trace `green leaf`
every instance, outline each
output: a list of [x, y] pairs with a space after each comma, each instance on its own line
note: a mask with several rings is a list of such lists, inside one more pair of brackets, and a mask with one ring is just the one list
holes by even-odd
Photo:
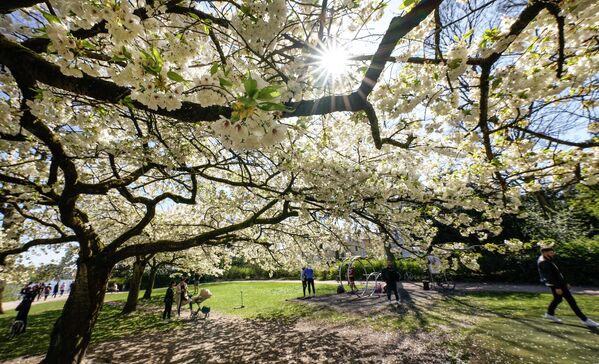
[[275, 111], [290, 112], [294, 110], [293, 108], [290, 108], [281, 103], [263, 102], [265, 103], [260, 103], [257, 107], [262, 110], [267, 111]]
[[240, 8], [240, 10], [244, 15], [249, 16], [251, 15], [251, 8], [247, 5], [242, 5]]
[[196, 14], [192, 12], [189, 12], [186, 14], [192, 18], [197, 21], [201, 21], [201, 18]]
[[462, 37], [463, 40], [464, 38], [464, 40], [468, 38], [474, 33], [474, 29], [472, 28], [468, 30]]
[[123, 56], [130, 60], [132, 60], [132, 55], [124, 45], [122, 48], [122, 52]]
[[[140, 52], [141, 54], [145, 61], [146, 60], [152, 60], [152, 61], [154, 60], [152, 56], [143, 50], [140, 50]], [[125, 49], [124, 46], [123, 49]]]
[[167, 72], [167, 77], [172, 80], [178, 82], [184, 82], [185, 80], [181, 75], [171, 70]]
[[255, 105], [256, 105], [256, 101], [252, 98], [244, 96], [243, 97], [239, 97], [238, 100], [240, 102], [246, 107], [251, 107]]
[[95, 46], [89, 41], [84, 39], [84, 40], [81, 41], [81, 45], [86, 49], [93, 50], [95, 49]]
[[152, 50], [152, 55], [154, 56], [154, 60], [155, 58], [157, 64], [160, 68], [161, 69], [164, 64], [163, 60], [157, 48], [153, 47], [152, 46], [151, 52]]
[[462, 59], [460, 58], [455, 58], [457, 59], [452, 59], [452, 60], [448, 62], [448, 68], [453, 70], [454, 69], [458, 68], [461, 64], [462, 63]]
[[214, 62], [210, 68], [210, 74], [213, 75], [219, 70], [220, 64], [216, 62]]
[[130, 96], [125, 96], [125, 97], [121, 99], [119, 103], [127, 107], [127, 108], [134, 109], [135, 107], [132, 100]]
[[205, 19], [202, 21], [204, 25], [204, 32], [207, 34], [209, 34], [212, 28], [212, 21], [209, 19]]
[[279, 93], [278, 87], [270, 85], [258, 91], [256, 98], [260, 100], [271, 100], [276, 97], [280, 96], [280, 91]]
[[248, 71], [248, 75], [247, 77], [244, 81], [244, 85], [245, 91], [248, 96], [253, 98], [255, 96], [257, 89], [257, 81], [251, 78], [251, 75]]
[[220, 86], [224, 88], [229, 87], [233, 85], [233, 83], [227, 79], [220, 77], [219, 76], [219, 80]]
[[491, 85], [492, 85], [493, 89], [494, 88], [498, 87], [501, 83], [502, 82], [502, 78], [500, 77], [496, 77], [498, 78], [494, 78]]
[[60, 19], [56, 16], [41, 10], [40, 11], [45, 19], [50, 23], [61, 23]]
[[403, 0], [402, 4], [400, 6], [400, 10], [404, 10], [408, 8], [414, 4], [416, 0]]

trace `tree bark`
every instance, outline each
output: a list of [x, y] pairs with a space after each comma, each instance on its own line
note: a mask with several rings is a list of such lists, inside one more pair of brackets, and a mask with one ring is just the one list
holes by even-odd
[[3, 308], [2, 305], [3, 295], [5, 288], [6, 284], [5, 281], [1, 280], [0, 281], [0, 314], [4, 314]]
[[74, 286], [65, 304], [61, 315], [57, 320], [52, 331], [49, 347], [46, 356], [42, 362], [44, 364], [80, 363], [83, 359], [91, 337], [92, 330], [96, 322], [103, 303], [106, 288], [112, 265], [92, 259], [78, 262], [77, 272]]
[[148, 284], [144, 293], [143, 299], [150, 299], [155, 282], [156, 274], [157, 276], [158, 266], [151, 266], [149, 274]]
[[148, 260], [136, 259], [133, 265], [133, 275], [130, 281], [130, 285], [126, 303], [122, 311], [123, 314], [129, 313], [135, 311], [137, 306], [140, 289], [141, 282], [143, 275], [144, 270]]
[[392, 261], [395, 266], [395, 256], [391, 250], [390, 246], [387, 244], [385, 244], [384, 248], [386, 256], [387, 261]]

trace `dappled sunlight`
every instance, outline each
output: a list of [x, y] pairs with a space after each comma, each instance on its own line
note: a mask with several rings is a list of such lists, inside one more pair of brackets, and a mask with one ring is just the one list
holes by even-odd
[[[444, 363], [449, 362], [504, 363], [516, 362], [537, 363], [551, 362], [551, 352], [560, 352], [559, 362], [586, 363], [592, 361], [599, 337], [599, 332], [584, 328], [566, 308], [559, 312], [565, 324], [554, 324], [540, 319], [549, 299], [549, 294], [507, 292], [455, 292], [425, 291], [415, 283], [403, 283], [399, 290], [402, 304], [389, 304], [385, 294], [362, 297], [350, 293], [334, 294], [336, 285], [316, 284], [318, 296], [303, 300], [300, 284], [277, 282], [232, 282], [205, 284], [214, 294], [208, 304], [213, 310], [208, 320], [190, 320], [188, 307], [184, 309], [180, 318], [161, 320], [163, 290], [155, 290], [151, 300], [140, 300], [137, 311], [127, 315], [121, 315], [123, 301], [107, 301], [103, 307], [86, 360], [95, 363], [323, 363], [333, 362]], [[0, 342], [0, 360], [18, 357], [10, 363], [37, 363], [46, 349], [52, 324], [61, 312], [55, 309], [43, 311], [44, 305], [40, 305], [37, 312], [30, 317], [29, 331], [8, 344]], [[579, 303], [591, 317], [599, 316], [598, 296], [578, 295]], [[13, 315], [2, 315], [0, 323], [8, 328]], [[240, 291], [244, 292], [244, 308], [239, 308]]]

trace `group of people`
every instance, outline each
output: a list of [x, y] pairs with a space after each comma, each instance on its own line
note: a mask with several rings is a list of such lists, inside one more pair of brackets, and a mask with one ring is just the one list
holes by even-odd
[[29, 282], [21, 291], [21, 296], [24, 296], [24, 292], [27, 291], [32, 292], [30, 291], [36, 292], [35, 298], [39, 301], [43, 295], [45, 301], [50, 295], [54, 298], [60, 295], [61, 297], [65, 292], [66, 287], [64, 282], [56, 282], [53, 287], [50, 282], [49, 284], [42, 283], [37, 283]]
[[[541, 254], [537, 261], [538, 270], [541, 282], [551, 289], [553, 298], [549, 305], [545, 314], [544, 318], [560, 324], [562, 320], [555, 316], [555, 310], [560, 303], [565, 299], [572, 310], [585, 326], [592, 328], [598, 328], [599, 324], [586, 316], [578, 306], [570, 290], [570, 286], [567, 282], [557, 266], [555, 262], [556, 253], [552, 245], [543, 245], [540, 250]], [[386, 289], [387, 300], [391, 302], [391, 294], [393, 294], [397, 303], [401, 302], [398, 290], [398, 283], [400, 279], [400, 275], [395, 266], [392, 260], [388, 260], [386, 268], [381, 271], [381, 280], [386, 283]], [[306, 285], [310, 291], [310, 283], [313, 290], [314, 274], [312, 268], [302, 267], [301, 274], [304, 296], [306, 293]], [[432, 256], [427, 256], [427, 262], [429, 273], [431, 279], [434, 274], [438, 274], [440, 270], [440, 259]], [[348, 280], [352, 292], [356, 291], [355, 278], [355, 271], [354, 267], [350, 265], [348, 269]]]
[[306, 297], [306, 287], [308, 290], [308, 295], [315, 296], [314, 271], [311, 267], [307, 266], [309, 267], [302, 267], [301, 270], [300, 276], [303, 288], [303, 296]]
[[[175, 302], [177, 309], [177, 316], [179, 317], [181, 313], [181, 308], [184, 304], [189, 303], [191, 311], [194, 302], [198, 304], [212, 295], [210, 291], [206, 289], [199, 290], [199, 276], [196, 275], [192, 280], [193, 292], [190, 292], [189, 285], [188, 286], [189, 279], [186, 277], [182, 278], [178, 283], [171, 281], [166, 291], [164, 302], [165, 306], [162, 317], [164, 319], [170, 319], [173, 305]], [[193, 296], [199, 293], [199, 296], [193, 297]]]
[[177, 309], [177, 316], [180, 316], [181, 307], [185, 301], [189, 300], [188, 283], [188, 279], [189, 278], [185, 277], [178, 283], [171, 281], [167, 289], [164, 300], [165, 308], [163, 314], [163, 319], [170, 319], [172, 310], [173, 303], [176, 303]]

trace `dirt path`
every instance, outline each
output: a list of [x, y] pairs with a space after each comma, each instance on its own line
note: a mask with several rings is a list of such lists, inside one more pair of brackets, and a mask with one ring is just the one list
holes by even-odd
[[427, 350], [420, 343], [424, 342], [418, 334], [410, 335], [386, 334], [376, 333], [371, 330], [358, 330], [345, 326], [324, 326], [301, 320], [293, 322], [279, 321], [249, 320], [214, 314], [209, 320], [193, 322], [167, 336], [161, 335], [151, 335], [144, 337], [137, 337], [99, 344], [91, 349], [87, 357], [88, 363], [126, 363], [130, 364], [161, 363], [336, 363], [344, 362], [357, 363], [445, 363], [444, 355]]

